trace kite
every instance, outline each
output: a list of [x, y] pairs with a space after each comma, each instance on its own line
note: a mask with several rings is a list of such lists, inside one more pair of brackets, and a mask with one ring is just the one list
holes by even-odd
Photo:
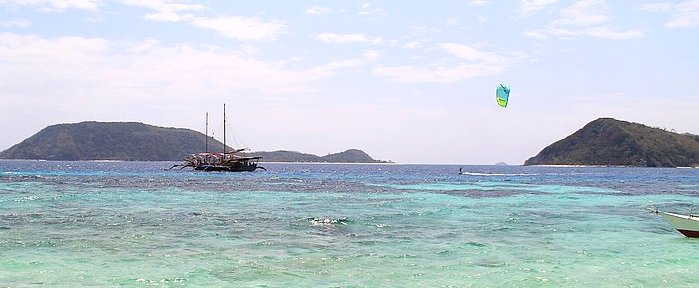
[[496, 89], [496, 98], [497, 102], [501, 107], [505, 107], [507, 106], [510, 92], [510, 85], [505, 83], [500, 82], [502, 83], [499, 83]]

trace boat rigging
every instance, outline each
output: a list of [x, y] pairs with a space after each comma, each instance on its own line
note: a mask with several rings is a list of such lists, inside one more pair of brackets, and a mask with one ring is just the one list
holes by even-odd
[[180, 167], [180, 170], [187, 167], [191, 167], [195, 170], [202, 171], [216, 171], [239, 172], [251, 172], [258, 169], [267, 170], [263, 167], [258, 165], [259, 160], [263, 157], [242, 155], [240, 154], [248, 148], [236, 149], [230, 151], [226, 151], [226, 111], [224, 103], [223, 114], [223, 153], [210, 153], [208, 147], [208, 112], [206, 115], [206, 132], [205, 152], [187, 155], [184, 160], [183, 164], [173, 165], [170, 169]]

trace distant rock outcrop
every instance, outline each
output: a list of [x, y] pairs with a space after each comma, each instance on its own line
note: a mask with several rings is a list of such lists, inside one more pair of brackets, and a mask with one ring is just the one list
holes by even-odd
[[[61, 124], [49, 126], [18, 144], [0, 153], [0, 159], [25, 159], [74, 161], [75, 160], [116, 160], [139, 161], [173, 161], [182, 160], [186, 155], [206, 151], [206, 136], [199, 132], [188, 129], [159, 127], [135, 122], [82, 122], [73, 124]], [[271, 162], [332, 162], [355, 163], [378, 163], [383, 161], [375, 160], [360, 150], [352, 149], [347, 151], [321, 157], [314, 155], [291, 151], [255, 152], [254, 155], [263, 157], [262, 161]], [[208, 145], [209, 151], [223, 151], [223, 143], [210, 138]]]
[[610, 118], [600, 118], [589, 123], [573, 134], [546, 147], [537, 155], [525, 161], [524, 165], [593, 165], [661, 167], [684, 167], [699, 166], [699, 136], [690, 134], [680, 134], [646, 126], [641, 124], [617, 120]]

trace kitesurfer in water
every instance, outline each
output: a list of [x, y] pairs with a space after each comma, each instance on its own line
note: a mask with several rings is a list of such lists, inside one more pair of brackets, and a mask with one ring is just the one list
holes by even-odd
[[461, 174], [459, 175], [463, 174], [462, 167], [459, 168], [459, 173], [457, 174]]

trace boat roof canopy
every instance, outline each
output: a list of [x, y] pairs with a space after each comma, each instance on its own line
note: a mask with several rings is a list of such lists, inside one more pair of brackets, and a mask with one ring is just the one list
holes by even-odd
[[[249, 160], [260, 159], [263, 157], [259, 156], [239, 156], [234, 154], [230, 152], [228, 152], [224, 154], [229, 154], [232, 158], [242, 160]], [[203, 153], [190, 154], [190, 156], [199, 157], [214, 156], [219, 157], [223, 156], [223, 153], [209, 153], [201, 152]]]

